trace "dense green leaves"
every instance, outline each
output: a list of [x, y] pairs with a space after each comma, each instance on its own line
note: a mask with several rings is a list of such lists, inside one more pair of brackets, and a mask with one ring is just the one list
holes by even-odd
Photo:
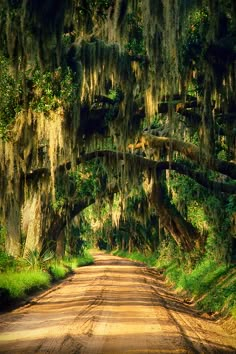
[[206, 37], [207, 31], [209, 27], [209, 20], [207, 11], [204, 9], [200, 10], [195, 10], [189, 17], [186, 27], [186, 36], [183, 42], [183, 49], [182, 56], [181, 60], [183, 60], [183, 65], [195, 65], [200, 59], [203, 54], [204, 47], [206, 43]]
[[31, 91], [32, 98], [29, 104], [32, 109], [36, 112], [49, 112], [55, 110], [59, 107], [69, 108], [75, 101], [78, 93], [78, 84], [74, 82], [74, 78], [72, 72], [68, 67], [64, 70], [60, 67], [51, 72], [47, 71], [43, 73], [38, 69], [34, 70], [33, 73], [29, 72], [30, 79], [29, 80], [32, 92]]
[[12, 75], [10, 69], [9, 63], [8, 63], [7, 59], [2, 56], [0, 58], [0, 138], [4, 138], [7, 139], [9, 132], [11, 123], [13, 123], [15, 119], [17, 114], [22, 108], [22, 100], [23, 92], [22, 77], [20, 74], [17, 78]]
[[128, 17], [129, 31], [128, 36], [129, 40], [125, 47], [129, 55], [135, 57], [137, 60], [140, 56], [140, 58], [146, 54], [144, 43], [143, 32], [143, 27], [141, 18], [138, 14], [130, 13]]

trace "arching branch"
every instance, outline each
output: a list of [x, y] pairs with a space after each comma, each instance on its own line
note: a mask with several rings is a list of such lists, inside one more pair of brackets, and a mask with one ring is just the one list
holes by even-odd
[[[236, 194], [236, 185], [232, 184], [221, 183], [209, 180], [206, 175], [198, 171], [193, 167], [188, 165], [183, 162], [155, 161], [134, 154], [105, 150], [100, 150], [89, 153], [82, 156], [77, 159], [77, 165], [96, 158], [105, 158], [108, 163], [114, 164], [116, 162], [121, 161], [122, 165], [127, 164], [129, 168], [137, 174], [147, 170], [156, 179], [153, 191], [156, 208], [163, 225], [171, 234], [176, 241], [184, 250], [189, 251], [197, 245], [202, 243], [201, 236], [193, 226], [183, 218], [174, 205], [172, 205], [162, 183], [161, 175], [164, 170], [174, 170], [177, 172], [190, 177], [203, 186], [213, 191]], [[88, 200], [80, 201], [71, 208], [70, 213], [71, 218], [80, 212], [85, 206]], [[55, 226], [50, 231], [56, 235], [60, 233], [60, 231], [66, 225], [66, 218], [59, 223], [55, 222]], [[62, 173], [72, 168], [71, 162], [68, 162], [58, 167], [58, 172]], [[88, 202], [91, 203], [95, 201], [93, 199]], [[58, 228], [60, 225], [60, 230]]]
[[173, 138], [165, 137], [160, 137], [151, 135], [145, 132], [141, 137], [140, 142], [135, 145], [130, 144], [129, 147], [131, 149], [138, 149], [146, 146], [150, 148], [157, 149], [164, 148], [170, 151], [176, 151], [182, 154], [188, 158], [200, 164], [204, 164], [208, 168], [214, 171], [224, 174], [233, 179], [236, 179], [236, 165], [235, 163], [213, 158], [209, 158], [204, 150], [199, 149], [199, 147], [191, 143], [187, 143]]
[[[198, 166], [190, 166], [182, 161], [183, 162], [156, 161], [145, 158], [135, 154], [129, 153], [118, 152], [109, 150], [98, 150], [86, 154], [78, 158], [77, 159], [77, 166], [83, 162], [89, 161], [96, 158], [104, 158], [114, 160], [124, 160], [134, 168], [140, 171], [150, 169], [159, 171], [170, 170], [174, 170], [180, 174], [188, 176], [204, 187], [214, 192], [221, 192], [229, 194], [236, 194], [236, 184], [231, 184], [220, 182], [210, 180], [204, 172], [197, 171]], [[26, 177], [28, 180], [40, 178], [42, 176], [49, 175], [50, 171], [46, 169], [40, 169], [30, 172]], [[186, 154], [192, 155], [197, 152], [197, 148], [194, 144], [183, 143], [187, 145], [184, 150]], [[70, 161], [58, 167], [58, 172], [63, 172], [71, 169], [72, 165]], [[193, 151], [188, 150], [188, 145], [193, 145]], [[226, 161], [219, 160], [218, 161], [224, 162]], [[235, 166], [233, 163], [228, 163]]]
[[79, 198], [72, 200], [68, 203], [65, 203], [64, 207], [64, 212], [60, 213], [61, 214], [56, 213], [52, 219], [52, 222], [50, 227], [47, 233], [48, 233], [48, 238], [49, 238], [53, 237], [57, 239], [57, 238], [61, 232], [66, 226], [69, 223], [81, 212], [85, 209], [91, 205], [95, 203], [96, 199], [103, 199], [119, 191], [117, 185], [114, 185], [104, 190], [100, 193], [98, 193], [96, 197], [92, 196], [89, 197], [87, 196], [83, 198]]

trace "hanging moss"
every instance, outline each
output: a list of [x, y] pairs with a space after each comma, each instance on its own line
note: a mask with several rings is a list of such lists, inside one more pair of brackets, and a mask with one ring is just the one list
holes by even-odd
[[[24, 217], [32, 204], [32, 215], [40, 214], [34, 224], [32, 220], [29, 235], [35, 230], [40, 245], [43, 231], [49, 228], [51, 212], [49, 207], [55, 200], [55, 186], [60, 174], [64, 176], [65, 170], [58, 170], [58, 165], [64, 165], [67, 160], [74, 169], [79, 154], [98, 149], [107, 144], [119, 152], [126, 151], [128, 143], [137, 141], [143, 120], [147, 130], [155, 123], [161, 133], [188, 143], [193, 137], [199, 145], [197, 161], [207, 166], [219, 155], [225, 159], [235, 159], [235, 84], [235, 10], [235, 1], [211, 0], [182, 1], [178, 0], [115, 1], [99, 0], [90, 1], [84, 0], [62, 1], [51, 0], [43, 3], [32, 1], [3, 0], [0, 9], [1, 50], [15, 69], [15, 75], [7, 73], [7, 85], [17, 88], [6, 103], [8, 111], [1, 110], [2, 122], [11, 123], [11, 141], [0, 141], [0, 189], [2, 197], [1, 214], [2, 219], [12, 225], [11, 230], [13, 237], [9, 236], [9, 250], [15, 240], [19, 240], [21, 211]], [[123, 210], [125, 205], [125, 194], [128, 190], [127, 183], [140, 184], [140, 175], [152, 175], [143, 158], [137, 167], [137, 158], [127, 159], [125, 153], [122, 160], [111, 153], [106, 156], [104, 163], [111, 171], [110, 185], [115, 174], [118, 182]], [[165, 148], [141, 152], [146, 157], [173, 161], [179, 154], [169, 140], [168, 154]], [[49, 172], [34, 182], [28, 182], [26, 176], [36, 169]], [[123, 96], [118, 102], [108, 96], [118, 88]], [[20, 77], [22, 95], [14, 82]], [[16, 116], [18, 102], [21, 101], [21, 113]], [[146, 60], [137, 60], [144, 55]]]

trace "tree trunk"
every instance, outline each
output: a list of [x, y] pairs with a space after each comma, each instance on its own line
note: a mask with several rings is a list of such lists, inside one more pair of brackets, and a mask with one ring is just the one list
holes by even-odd
[[131, 253], [133, 249], [133, 242], [131, 237], [129, 237], [128, 251], [128, 253]]
[[125, 251], [125, 236], [123, 233], [122, 237], [122, 241], [121, 246], [122, 251]]
[[42, 243], [42, 227], [41, 219], [42, 215], [41, 210], [41, 196], [36, 193], [32, 198], [28, 199], [24, 206], [22, 210], [22, 230], [26, 237], [24, 248], [23, 256], [25, 256], [29, 250], [31, 251], [36, 250], [41, 251]]
[[197, 230], [193, 227], [191, 223], [187, 222], [178, 211], [170, 202], [169, 198], [165, 192], [161, 182], [161, 178], [162, 177], [158, 176], [156, 181], [153, 181], [151, 199], [152, 202], [156, 208], [160, 219], [160, 223], [165, 227], [175, 240], [176, 242], [183, 250], [188, 252], [192, 250], [197, 246], [199, 247], [201, 240], [200, 235]]
[[21, 252], [21, 242], [20, 215], [19, 207], [18, 203], [15, 201], [10, 205], [7, 217], [7, 233], [5, 247], [7, 253], [15, 257], [19, 257]]
[[56, 241], [56, 256], [59, 258], [63, 258], [65, 254], [65, 235], [64, 230], [62, 230], [59, 235]]

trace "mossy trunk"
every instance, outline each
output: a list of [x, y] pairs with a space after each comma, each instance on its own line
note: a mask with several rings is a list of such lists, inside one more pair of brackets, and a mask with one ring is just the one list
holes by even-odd
[[15, 257], [17, 257], [21, 255], [21, 227], [20, 229], [21, 221], [19, 206], [17, 202], [13, 200], [10, 206], [7, 217], [7, 234], [5, 246], [6, 252], [11, 255]]
[[201, 237], [197, 230], [193, 227], [191, 223], [187, 222], [178, 211], [170, 202], [169, 198], [163, 186], [161, 180], [160, 175], [157, 180], [153, 181], [151, 197], [152, 204], [156, 209], [159, 216], [161, 225], [167, 229], [176, 242], [183, 250], [188, 252], [192, 250], [196, 247], [199, 247], [201, 242]]
[[56, 254], [57, 258], [63, 258], [65, 255], [65, 245], [66, 243], [64, 230], [62, 231], [61, 231], [56, 241]]

